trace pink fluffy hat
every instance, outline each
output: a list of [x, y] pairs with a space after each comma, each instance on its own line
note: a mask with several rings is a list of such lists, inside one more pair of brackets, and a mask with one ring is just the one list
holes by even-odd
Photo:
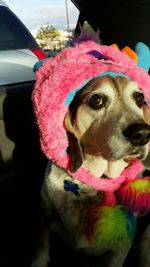
[[[121, 185], [129, 181], [134, 180], [137, 175], [143, 170], [143, 167], [139, 160], [134, 160], [131, 165], [124, 170], [118, 178], [114, 179], [108, 179], [101, 177], [98, 178], [91, 174], [86, 168], [82, 166], [74, 173], [70, 173], [70, 159], [67, 153], [68, 141], [66, 130], [64, 126], [64, 121], [69, 105], [73, 99], [77, 91], [81, 90], [84, 85], [90, 80], [94, 78], [108, 75], [113, 77], [118, 76], [124, 76], [136, 82], [144, 93], [148, 103], [150, 103], [150, 77], [144, 67], [148, 70], [150, 59], [149, 49], [141, 43], [138, 44], [137, 51], [139, 55], [138, 62], [140, 67], [124, 52], [111, 46], [99, 45], [92, 41], [86, 41], [78, 44], [74, 47], [67, 48], [63, 50], [54, 58], [45, 61], [36, 72], [36, 82], [32, 97], [36, 118], [40, 133], [40, 140], [42, 149], [47, 158], [57, 165], [65, 169], [73, 177], [89, 185], [95, 189], [110, 192], [117, 190]], [[145, 58], [143, 55], [143, 47], [145, 52]], [[148, 57], [149, 59], [149, 63], [147, 63]]]

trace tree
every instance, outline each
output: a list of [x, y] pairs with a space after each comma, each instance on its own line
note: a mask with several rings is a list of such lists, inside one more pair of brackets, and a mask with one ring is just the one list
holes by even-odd
[[60, 33], [59, 32], [54, 26], [48, 23], [44, 26], [41, 26], [36, 35], [36, 38], [40, 46], [43, 48], [53, 49], [56, 48], [57, 44], [57, 42], [59, 42]]

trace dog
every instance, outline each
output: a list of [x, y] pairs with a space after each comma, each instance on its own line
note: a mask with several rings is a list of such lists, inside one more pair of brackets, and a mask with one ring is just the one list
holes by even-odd
[[[149, 155], [148, 149], [150, 137], [150, 116], [148, 107], [144, 96], [137, 84], [126, 77], [117, 76], [111, 77], [106, 75], [105, 77], [96, 77], [83, 86], [83, 88], [77, 92], [69, 106], [64, 122], [69, 142], [67, 152], [70, 158], [70, 169], [72, 173], [76, 172], [82, 165], [97, 178], [103, 176], [106, 180], [110, 177], [115, 180], [123, 170], [127, 168], [134, 159], [138, 158], [149, 168], [149, 163], [147, 159]], [[122, 267], [132, 244], [132, 241], [125, 247], [116, 247], [111, 242], [106, 248], [100, 244], [93, 244], [89, 243], [86, 236], [87, 218], [88, 211], [90, 206], [101, 202], [103, 198], [103, 192], [95, 189], [84, 183], [75, 179], [64, 169], [53, 163], [47, 169], [43, 186], [41, 192], [41, 203], [42, 211], [40, 221], [40, 229], [38, 245], [32, 267], [47, 267], [50, 260], [49, 255], [50, 242], [49, 235], [50, 231], [56, 232], [68, 246], [75, 250], [88, 255], [100, 255], [106, 252], [110, 252], [109, 256], [104, 262], [100, 262], [97, 266], [114, 267]], [[69, 182], [71, 189], [67, 187]], [[52, 215], [55, 210], [55, 216]]]

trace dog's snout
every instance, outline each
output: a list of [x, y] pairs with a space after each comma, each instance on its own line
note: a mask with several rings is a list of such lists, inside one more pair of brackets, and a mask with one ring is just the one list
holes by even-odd
[[128, 138], [131, 143], [138, 146], [142, 146], [148, 143], [150, 139], [150, 126], [146, 124], [133, 124], [129, 126], [123, 131], [123, 135], [127, 138]]

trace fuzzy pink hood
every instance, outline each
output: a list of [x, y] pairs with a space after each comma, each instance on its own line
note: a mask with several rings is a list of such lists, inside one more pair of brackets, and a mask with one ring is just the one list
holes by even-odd
[[[110, 73], [113, 75], [125, 75], [138, 84], [150, 104], [150, 77], [144, 69], [138, 67], [135, 62], [131, 59], [123, 52], [110, 46], [106, 46], [97, 44], [92, 41], [86, 41], [72, 48], [67, 48], [60, 52], [55, 58], [47, 60], [44, 63], [36, 73], [36, 82], [32, 97], [36, 118], [40, 133], [40, 139], [42, 150], [47, 157], [59, 166], [65, 168], [70, 174], [69, 165], [69, 157], [66, 151], [68, 145], [68, 141], [66, 131], [64, 127], [64, 119], [68, 110], [68, 107], [76, 92], [81, 89], [86, 82], [96, 76], [104, 76]], [[116, 179], [97, 178], [92, 175], [85, 167], [81, 166], [76, 172], [71, 174], [75, 178], [89, 185], [97, 190], [114, 191], [119, 188], [122, 183], [135, 178], [140, 171], [142, 171], [143, 167], [139, 161], [135, 160], [129, 167], [122, 172], [120, 176]], [[90, 55], [91, 51], [99, 52], [110, 59], [102, 59], [100, 60], [95, 57]]]

